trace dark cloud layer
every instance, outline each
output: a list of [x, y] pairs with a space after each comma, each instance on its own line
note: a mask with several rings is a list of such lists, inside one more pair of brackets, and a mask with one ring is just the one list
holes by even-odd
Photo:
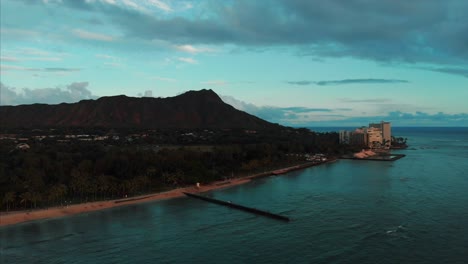
[[30, 104], [37, 103], [56, 104], [64, 102], [71, 103], [86, 99], [96, 99], [97, 97], [87, 88], [89, 83], [87, 82], [75, 82], [63, 88], [48, 88], [34, 89], [24, 88], [20, 89], [7, 86], [0, 82], [0, 105], [11, 105]]
[[[347, 56], [383, 61], [423, 62], [465, 64], [468, 60], [468, 1], [454, 0], [441, 1], [437, 0], [389, 0], [375, 1], [349, 0], [345, 1], [335, 0], [326, 1], [318, 0], [282, 0], [260, 1], [241, 0], [229, 2], [223, 1], [208, 1], [203, 5], [205, 10], [189, 18], [177, 16], [159, 17], [146, 14], [122, 6], [106, 4], [98, 1], [72, 0], [63, 0], [61, 4], [78, 10], [103, 13], [129, 37], [151, 40], [160, 39], [179, 44], [234, 44], [248, 46], [268, 46], [297, 45], [303, 55], [340, 57]], [[37, 1], [24, 0], [28, 2], [41, 3]]]
[[309, 85], [314, 83], [316, 82], [310, 81], [287, 81], [286, 83], [293, 85], [297, 85], [304, 86]]
[[468, 78], [468, 68], [465, 69], [461, 68], [450, 68], [446, 67], [444, 68], [430, 68], [429, 70], [437, 72], [440, 72], [454, 75], [458, 75], [463, 76]]

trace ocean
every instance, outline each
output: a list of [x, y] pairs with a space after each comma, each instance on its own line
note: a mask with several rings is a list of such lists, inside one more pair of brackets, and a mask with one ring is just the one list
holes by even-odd
[[212, 197], [274, 212], [291, 218], [290, 222], [279, 221], [186, 197], [121, 207], [56, 219], [44, 220], [0, 228], [0, 263], [468, 263], [468, 128], [393, 128], [393, 134], [408, 138], [409, 149], [394, 152], [406, 154], [405, 158], [392, 162], [343, 160], [282, 175], [258, 179], [247, 184], [206, 193]]

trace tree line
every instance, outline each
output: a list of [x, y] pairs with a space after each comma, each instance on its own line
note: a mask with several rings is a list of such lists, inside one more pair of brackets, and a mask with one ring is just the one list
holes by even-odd
[[337, 155], [346, 150], [338, 144], [338, 135], [334, 133], [312, 133], [307, 130], [294, 130], [294, 133], [287, 136], [276, 135], [276, 140], [270, 140], [275, 135], [270, 135], [268, 140], [259, 137], [256, 143], [250, 142], [239, 144], [214, 144], [202, 146], [183, 146], [157, 147], [141, 144], [117, 146], [92, 142], [84, 142], [64, 144], [54, 143], [32, 143], [28, 150], [17, 150], [12, 142], [0, 145], [0, 195], [2, 210], [6, 211], [37, 208], [100, 200], [113, 199], [147, 193], [162, 191], [178, 187], [192, 185], [198, 182], [206, 183], [231, 177], [237, 177], [258, 172], [282, 167], [303, 162], [303, 157], [290, 154], [318, 152]]

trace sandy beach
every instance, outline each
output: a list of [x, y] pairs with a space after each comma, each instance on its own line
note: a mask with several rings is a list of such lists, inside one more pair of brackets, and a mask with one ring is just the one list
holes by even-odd
[[[8, 213], [4, 212], [0, 213], [0, 226], [6, 226], [31, 221], [50, 218], [54, 218], [89, 212], [131, 204], [168, 199], [184, 196], [183, 192], [197, 193], [201, 193], [217, 189], [227, 188], [249, 182], [254, 178], [272, 175], [274, 171], [270, 171], [266, 172], [239, 178], [231, 179], [223, 181], [218, 181], [205, 185], [181, 188], [175, 189], [165, 192], [158, 193], [113, 200], [91, 202], [87, 203], [74, 204], [66, 206], [53, 207], [45, 209], [11, 212]], [[304, 168], [321, 164], [307, 163], [282, 169], [281, 170], [285, 172]]]

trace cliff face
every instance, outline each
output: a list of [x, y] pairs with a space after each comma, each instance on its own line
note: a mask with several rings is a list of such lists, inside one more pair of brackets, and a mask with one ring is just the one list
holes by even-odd
[[163, 98], [138, 98], [123, 96], [102, 97], [96, 100], [84, 100], [77, 103], [68, 104], [64, 103], [56, 105], [39, 104], [12, 106], [0, 106], [0, 127], [9, 128], [71, 127], [138, 128], [238, 128], [259, 130], [264, 129], [273, 129], [280, 126], [268, 122], [246, 113], [238, 110], [223, 102], [217, 94], [211, 90], [202, 90], [200, 91], [190, 91], [175, 97]]

